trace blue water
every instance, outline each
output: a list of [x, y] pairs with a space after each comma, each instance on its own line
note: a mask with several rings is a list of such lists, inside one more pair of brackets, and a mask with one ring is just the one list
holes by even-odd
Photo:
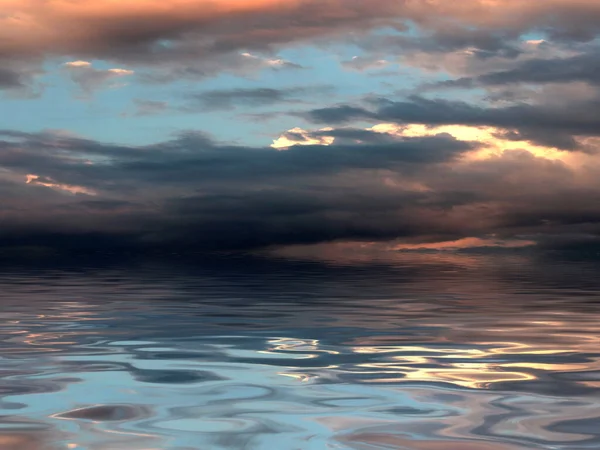
[[413, 255], [385, 261], [295, 261], [245, 257], [192, 261], [52, 261], [2, 265], [0, 276], [0, 449], [5, 450], [193, 450], [244, 449], [277, 450], [376, 449], [463, 450], [556, 449], [600, 449], [600, 282], [598, 262], [526, 255]]

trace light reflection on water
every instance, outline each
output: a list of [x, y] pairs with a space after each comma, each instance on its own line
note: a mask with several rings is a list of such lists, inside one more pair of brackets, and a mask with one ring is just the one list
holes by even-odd
[[275, 450], [375, 449], [472, 450], [553, 449], [600, 449], [600, 282], [597, 262], [546, 260], [512, 256], [459, 257], [448, 260], [433, 255], [357, 266], [255, 259], [218, 260], [192, 264], [141, 263], [40, 267], [5, 267], [0, 278], [2, 305], [0, 312], [0, 448], [4, 450], [154, 450], [254, 449]]

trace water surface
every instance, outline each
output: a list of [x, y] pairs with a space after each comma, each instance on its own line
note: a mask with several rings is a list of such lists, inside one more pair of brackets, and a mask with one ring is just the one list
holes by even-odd
[[2, 267], [0, 323], [0, 447], [4, 450], [206, 450], [233, 449], [288, 450], [462, 449], [471, 450], [556, 449], [600, 449], [600, 282], [597, 262], [517, 255], [469, 256], [412, 255], [389, 261], [349, 264], [244, 258], [203, 261], [129, 261], [121, 263], [10, 264]]

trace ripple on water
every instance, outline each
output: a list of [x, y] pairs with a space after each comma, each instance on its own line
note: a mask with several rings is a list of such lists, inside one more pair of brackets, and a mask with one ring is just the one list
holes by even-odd
[[3, 292], [0, 330], [0, 446], [2, 450], [160, 450], [243, 449], [322, 450], [326, 449], [493, 450], [541, 449], [572, 450], [600, 449], [600, 281], [588, 277], [597, 269], [594, 262], [564, 264], [492, 257], [488, 260], [428, 261], [355, 268], [350, 266], [275, 264], [228, 266], [105, 268], [56, 271], [50, 274], [22, 272], [0, 274], [0, 288]]

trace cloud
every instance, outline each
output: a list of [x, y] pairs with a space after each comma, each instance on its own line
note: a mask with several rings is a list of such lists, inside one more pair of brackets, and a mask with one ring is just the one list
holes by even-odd
[[81, 186], [77, 186], [58, 183], [54, 180], [50, 178], [43, 178], [37, 175], [31, 174], [26, 174], [26, 184], [33, 184], [60, 190], [68, 192], [72, 194], [84, 194], [92, 196], [97, 194], [93, 191]]
[[364, 71], [376, 69], [381, 69], [386, 67], [390, 64], [387, 60], [379, 58], [375, 58], [360, 56], [353, 56], [350, 60], [346, 61], [342, 61], [341, 66], [347, 69], [360, 71]]
[[586, 51], [587, 44], [576, 44], [559, 41], [550, 42], [543, 40], [532, 41], [523, 39], [521, 35], [495, 35], [491, 38], [486, 34], [486, 30], [479, 30], [475, 35], [471, 35], [457, 39], [441, 40], [439, 36], [421, 36], [414, 38], [403, 36], [384, 37], [378, 36], [363, 42], [363, 46], [372, 41], [367, 48], [379, 48], [400, 49], [399, 59], [402, 64], [420, 69], [426, 73], [445, 73], [453, 77], [474, 77], [492, 72], [511, 70], [530, 60], [541, 60], [574, 57]]
[[330, 88], [314, 86], [312, 87], [296, 87], [280, 89], [263, 87], [259, 88], [239, 88], [207, 91], [186, 96], [188, 100], [187, 105], [182, 108], [187, 111], [205, 110], [225, 110], [234, 109], [237, 107], [261, 107], [284, 103], [290, 103], [299, 104], [304, 102], [305, 98], [313, 94], [317, 94], [330, 91]]
[[519, 63], [514, 67], [507, 70], [493, 71], [474, 77], [464, 77], [439, 83], [438, 87], [472, 88], [480, 86], [500, 86], [518, 83], [538, 84], [561, 83], [570, 83], [581, 82], [600, 87], [600, 50], [595, 47], [593, 49], [584, 53], [566, 57], [542, 58], [529, 59]]
[[503, 137], [502, 129], [444, 126], [429, 128], [416, 124], [399, 126], [387, 123], [364, 129], [348, 127], [315, 130], [293, 129], [286, 133], [284, 151], [269, 147], [247, 147], [222, 144], [201, 133], [183, 133], [170, 140], [146, 146], [123, 146], [99, 142], [52, 131], [33, 133], [6, 131], [0, 133], [0, 190], [4, 224], [0, 234], [0, 247], [19, 245], [53, 246], [65, 249], [195, 251], [246, 249], [344, 241], [397, 241], [397, 245], [417, 245], [434, 242], [488, 242], [494, 234], [493, 241], [543, 241], [546, 236], [565, 234], [599, 236], [600, 218], [596, 206], [600, 200], [600, 162], [595, 154], [536, 147]]
[[[517, 0], [414, 1], [264, 0], [201, 1], [165, 0], [49, 2], [44, 0], [0, 0], [0, 90], [32, 96], [44, 87], [38, 82], [49, 62], [68, 61], [61, 69], [87, 98], [101, 88], [120, 86], [125, 80], [148, 83], [198, 80], [224, 73], [250, 78], [255, 75], [304, 69], [287, 50], [310, 44], [321, 50], [352, 49], [361, 55], [341, 62], [345, 68], [363, 72], [396, 63], [419, 71], [419, 95], [370, 93], [361, 99], [332, 105], [327, 87], [270, 85], [198, 91], [188, 89], [184, 101], [135, 99], [129, 116], [147, 116], [169, 112], [250, 109], [255, 120], [286, 119], [289, 129], [264, 147], [226, 144], [203, 132], [186, 132], [150, 145], [117, 145], [56, 131], [29, 133], [7, 130], [0, 132], [0, 190], [3, 227], [0, 231], [0, 245], [50, 245], [72, 248], [188, 249], [193, 250], [236, 249], [347, 241], [396, 241], [408, 247], [432, 243], [546, 242], [548, 236], [600, 236], [600, 218], [595, 207], [600, 199], [600, 133], [597, 35], [600, 31], [600, 3], [591, 0], [528, 2]], [[274, 113], [268, 108], [293, 103], [293, 112]], [[364, 86], [348, 85], [346, 92], [362, 95]], [[317, 97], [319, 108], [298, 112]], [[304, 119], [297, 127], [288, 121]]]
[[467, 0], [460, 2], [421, 1], [393, 2], [386, 0], [357, 1], [319, 0], [241, 0], [191, 1], [183, 0], [115, 2], [111, 0], [81, 0], [77, 2], [48, 2], [44, 0], [0, 0], [0, 55], [8, 61], [21, 60], [40, 62], [51, 57], [69, 57], [86, 61], [101, 60], [120, 66], [134, 67], [141, 79], [158, 81], [209, 76], [224, 71], [247, 73], [248, 67], [294, 68], [299, 66], [277, 56], [277, 52], [284, 47], [327, 39], [362, 40], [373, 30], [386, 28], [402, 32], [410, 28], [417, 30], [416, 34], [400, 36], [414, 48], [428, 46], [451, 46], [455, 48], [472, 44], [484, 51], [506, 51], [506, 57], [512, 52], [506, 41], [531, 32], [541, 33], [549, 39], [567, 42], [591, 40], [600, 29], [600, 7], [595, 0], [550, 0], [542, 2]]
[[[4, 169], [6, 209], [15, 208], [21, 212], [8, 217], [0, 239], [5, 244], [54, 244], [65, 246], [93, 246], [96, 238], [103, 235], [102, 246], [114, 237], [114, 246], [187, 246], [198, 249], [237, 248], [276, 244], [280, 242], [301, 242], [380, 232], [376, 224], [357, 224], [348, 228], [346, 217], [355, 216], [360, 223], [360, 210], [377, 208], [376, 203], [389, 204], [398, 196], [363, 203], [370, 193], [357, 191], [353, 180], [346, 188], [343, 174], [366, 170], [384, 170], [447, 161], [472, 148], [472, 143], [458, 141], [448, 136], [397, 138], [392, 142], [360, 146], [338, 145], [293, 147], [282, 153], [270, 148], [229, 147], [217, 144], [202, 134], [187, 133], [173, 140], [144, 147], [115, 146], [50, 132], [35, 134], [3, 132], [4, 140], [0, 144], [0, 166]], [[98, 194], [95, 198], [106, 202], [106, 208], [90, 210], [87, 195], [73, 194], [73, 187], [79, 187]], [[317, 194], [336, 179], [341, 178], [342, 185], [328, 193]], [[32, 197], [35, 201], [27, 203], [20, 200], [33, 189], [48, 189]], [[348, 188], [356, 194], [346, 198]], [[29, 177], [30, 184], [25, 183], [27, 174], [37, 174]], [[412, 199], [413, 193], [401, 195]], [[323, 228], [322, 219], [329, 223]]]
[[22, 77], [18, 72], [3, 68], [0, 71], [0, 87], [5, 88], [10, 88], [21, 87], [23, 86]]
[[284, 59], [278, 58], [267, 58], [258, 56], [248, 52], [244, 52], [240, 55], [246, 60], [244, 61], [252, 62], [255, 66], [260, 67], [270, 68], [274, 70], [289, 69], [305, 69], [302, 65], [288, 61]]
[[459, 240], [430, 244], [425, 244], [421, 246], [403, 246], [396, 249], [413, 249], [426, 248], [444, 250], [451, 250], [477, 248], [518, 248], [530, 246], [535, 244], [535, 241], [519, 240], [500, 240], [476, 238], [464, 238]]
[[[134, 99], [133, 102], [135, 107], [135, 111], [132, 115], [137, 117], [157, 115], [166, 112], [169, 108], [169, 102], [140, 99]], [[128, 116], [128, 113], [123, 114]]]
[[381, 98], [370, 99], [374, 108], [345, 104], [312, 110], [301, 115], [312, 122], [323, 124], [343, 124], [359, 121], [407, 123], [414, 123], [430, 125], [455, 125], [488, 126], [518, 130], [533, 140], [546, 145], [552, 140], [557, 147], [574, 146], [572, 136], [600, 136], [600, 122], [594, 112], [600, 107], [600, 96], [564, 104], [551, 101], [531, 104], [527, 103], [519, 103], [501, 107], [496, 107], [483, 104], [474, 104], [460, 101], [441, 99], [430, 99], [418, 96], [412, 96], [399, 102]]
[[119, 84], [109, 84], [109, 82], [114, 81], [120, 78], [133, 75], [135, 71], [120, 68], [102, 69], [95, 69], [90, 62], [84, 61], [72, 61], [64, 64], [64, 68], [72, 79], [79, 87], [84, 96], [88, 97], [95, 91], [108, 85], [110, 87], [117, 87]]
[[215, 49], [211, 49], [211, 53], [204, 58], [198, 59], [194, 50], [182, 50], [180, 54], [174, 54], [170, 60], [166, 54], [166, 59], [157, 63], [151, 60], [138, 62], [139, 66], [146, 69], [140, 72], [139, 79], [143, 82], [153, 84], [167, 83], [179, 80], [196, 80], [215, 76], [221, 73], [228, 73], [244, 77], [251, 77], [264, 70], [275, 71], [304, 69], [301, 65], [278, 58], [259, 56], [246, 52], [240, 52], [232, 50], [225, 50], [221, 52]]
[[330, 145], [335, 141], [335, 137], [326, 134], [334, 130], [332, 128], [328, 128], [321, 130], [324, 134], [321, 136], [317, 136], [317, 133], [311, 133], [298, 127], [289, 130], [284, 133], [278, 138], [273, 141], [272, 147], [281, 150], [288, 149], [293, 146], [298, 145]]
[[462, 152], [472, 149], [475, 144], [457, 140], [448, 135], [408, 137], [395, 137], [386, 142], [374, 142], [366, 146], [344, 144], [324, 146], [316, 145], [290, 148], [288, 152], [278, 152], [271, 148], [218, 145], [201, 133], [184, 133], [175, 139], [145, 147], [132, 147], [102, 144], [97, 142], [55, 133], [46, 132], [38, 134], [9, 134], [19, 142], [0, 141], [0, 166], [19, 172], [35, 173], [66, 184], [87, 186], [100, 190], [133, 189], [136, 184], [153, 183], [184, 185], [200, 178], [208, 182], [217, 182], [226, 180], [239, 182], [260, 180], [263, 176], [273, 179], [331, 174], [343, 170], [357, 168], [385, 168], [395, 164], [408, 163], [424, 163], [451, 159]]
[[11, 96], [25, 98], [37, 98], [43, 91], [44, 85], [36, 81], [38, 77], [44, 73], [43, 69], [37, 64], [19, 57], [11, 58], [4, 57], [0, 52], [0, 92], [4, 92]]

